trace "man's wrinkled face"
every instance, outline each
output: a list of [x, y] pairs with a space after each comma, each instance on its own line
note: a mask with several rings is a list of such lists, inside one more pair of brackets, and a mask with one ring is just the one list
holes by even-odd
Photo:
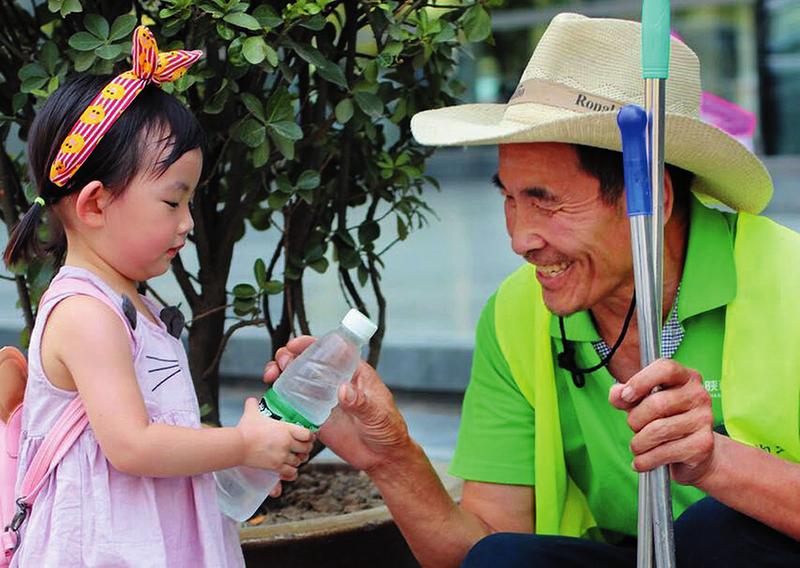
[[567, 315], [593, 307], [632, 282], [632, 268], [629, 225], [625, 212], [624, 199], [613, 205], [606, 204], [601, 197], [599, 181], [582, 169], [575, 149], [572, 145], [555, 143], [502, 144], [499, 148], [499, 168], [497, 180], [505, 200], [506, 223], [514, 251], [536, 266], [536, 276], [542, 287], [544, 301], [550, 311], [558, 315]]

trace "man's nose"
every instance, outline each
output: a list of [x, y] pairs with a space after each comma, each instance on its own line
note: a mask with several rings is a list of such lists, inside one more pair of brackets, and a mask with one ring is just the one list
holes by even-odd
[[512, 250], [518, 255], [523, 256], [527, 253], [533, 250], [539, 250], [545, 247], [546, 241], [542, 234], [542, 225], [536, 221], [535, 216], [530, 214], [530, 212], [517, 212], [513, 221], [509, 227], [509, 231], [512, 243]]

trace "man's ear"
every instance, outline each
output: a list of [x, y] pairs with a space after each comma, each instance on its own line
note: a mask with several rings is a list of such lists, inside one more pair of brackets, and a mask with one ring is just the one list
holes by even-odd
[[665, 167], [664, 176], [664, 192], [663, 196], [664, 224], [671, 218], [675, 201], [675, 191], [669, 171]]
[[113, 198], [112, 194], [105, 187], [102, 182], [95, 180], [85, 185], [78, 193], [75, 203], [75, 212], [78, 219], [83, 223], [92, 228], [101, 228], [105, 223], [105, 210], [111, 202]]

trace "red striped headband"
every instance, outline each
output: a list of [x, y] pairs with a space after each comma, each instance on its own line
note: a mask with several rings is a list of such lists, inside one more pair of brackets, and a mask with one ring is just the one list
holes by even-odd
[[50, 181], [62, 188], [86, 160], [102, 138], [145, 86], [152, 83], [156, 85], [177, 80], [185, 74], [188, 68], [202, 56], [203, 52], [198, 50], [188, 51], [181, 50], [159, 53], [155, 38], [147, 27], [139, 26], [134, 32], [132, 47], [132, 56], [133, 68], [112, 79], [90, 103], [64, 140], [50, 168]]

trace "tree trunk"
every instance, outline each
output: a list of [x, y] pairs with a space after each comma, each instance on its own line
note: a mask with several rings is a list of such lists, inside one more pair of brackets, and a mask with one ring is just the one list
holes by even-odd
[[[189, 364], [196, 392], [198, 396], [200, 408], [208, 413], [202, 416], [202, 421], [219, 425], [219, 387], [220, 383], [219, 370], [219, 361], [215, 362], [216, 355], [219, 349], [224, 332], [225, 324], [225, 311], [221, 310], [200, 319], [192, 325], [189, 333], [188, 346]], [[225, 288], [221, 288], [213, 290], [205, 290], [199, 313], [226, 304]]]

